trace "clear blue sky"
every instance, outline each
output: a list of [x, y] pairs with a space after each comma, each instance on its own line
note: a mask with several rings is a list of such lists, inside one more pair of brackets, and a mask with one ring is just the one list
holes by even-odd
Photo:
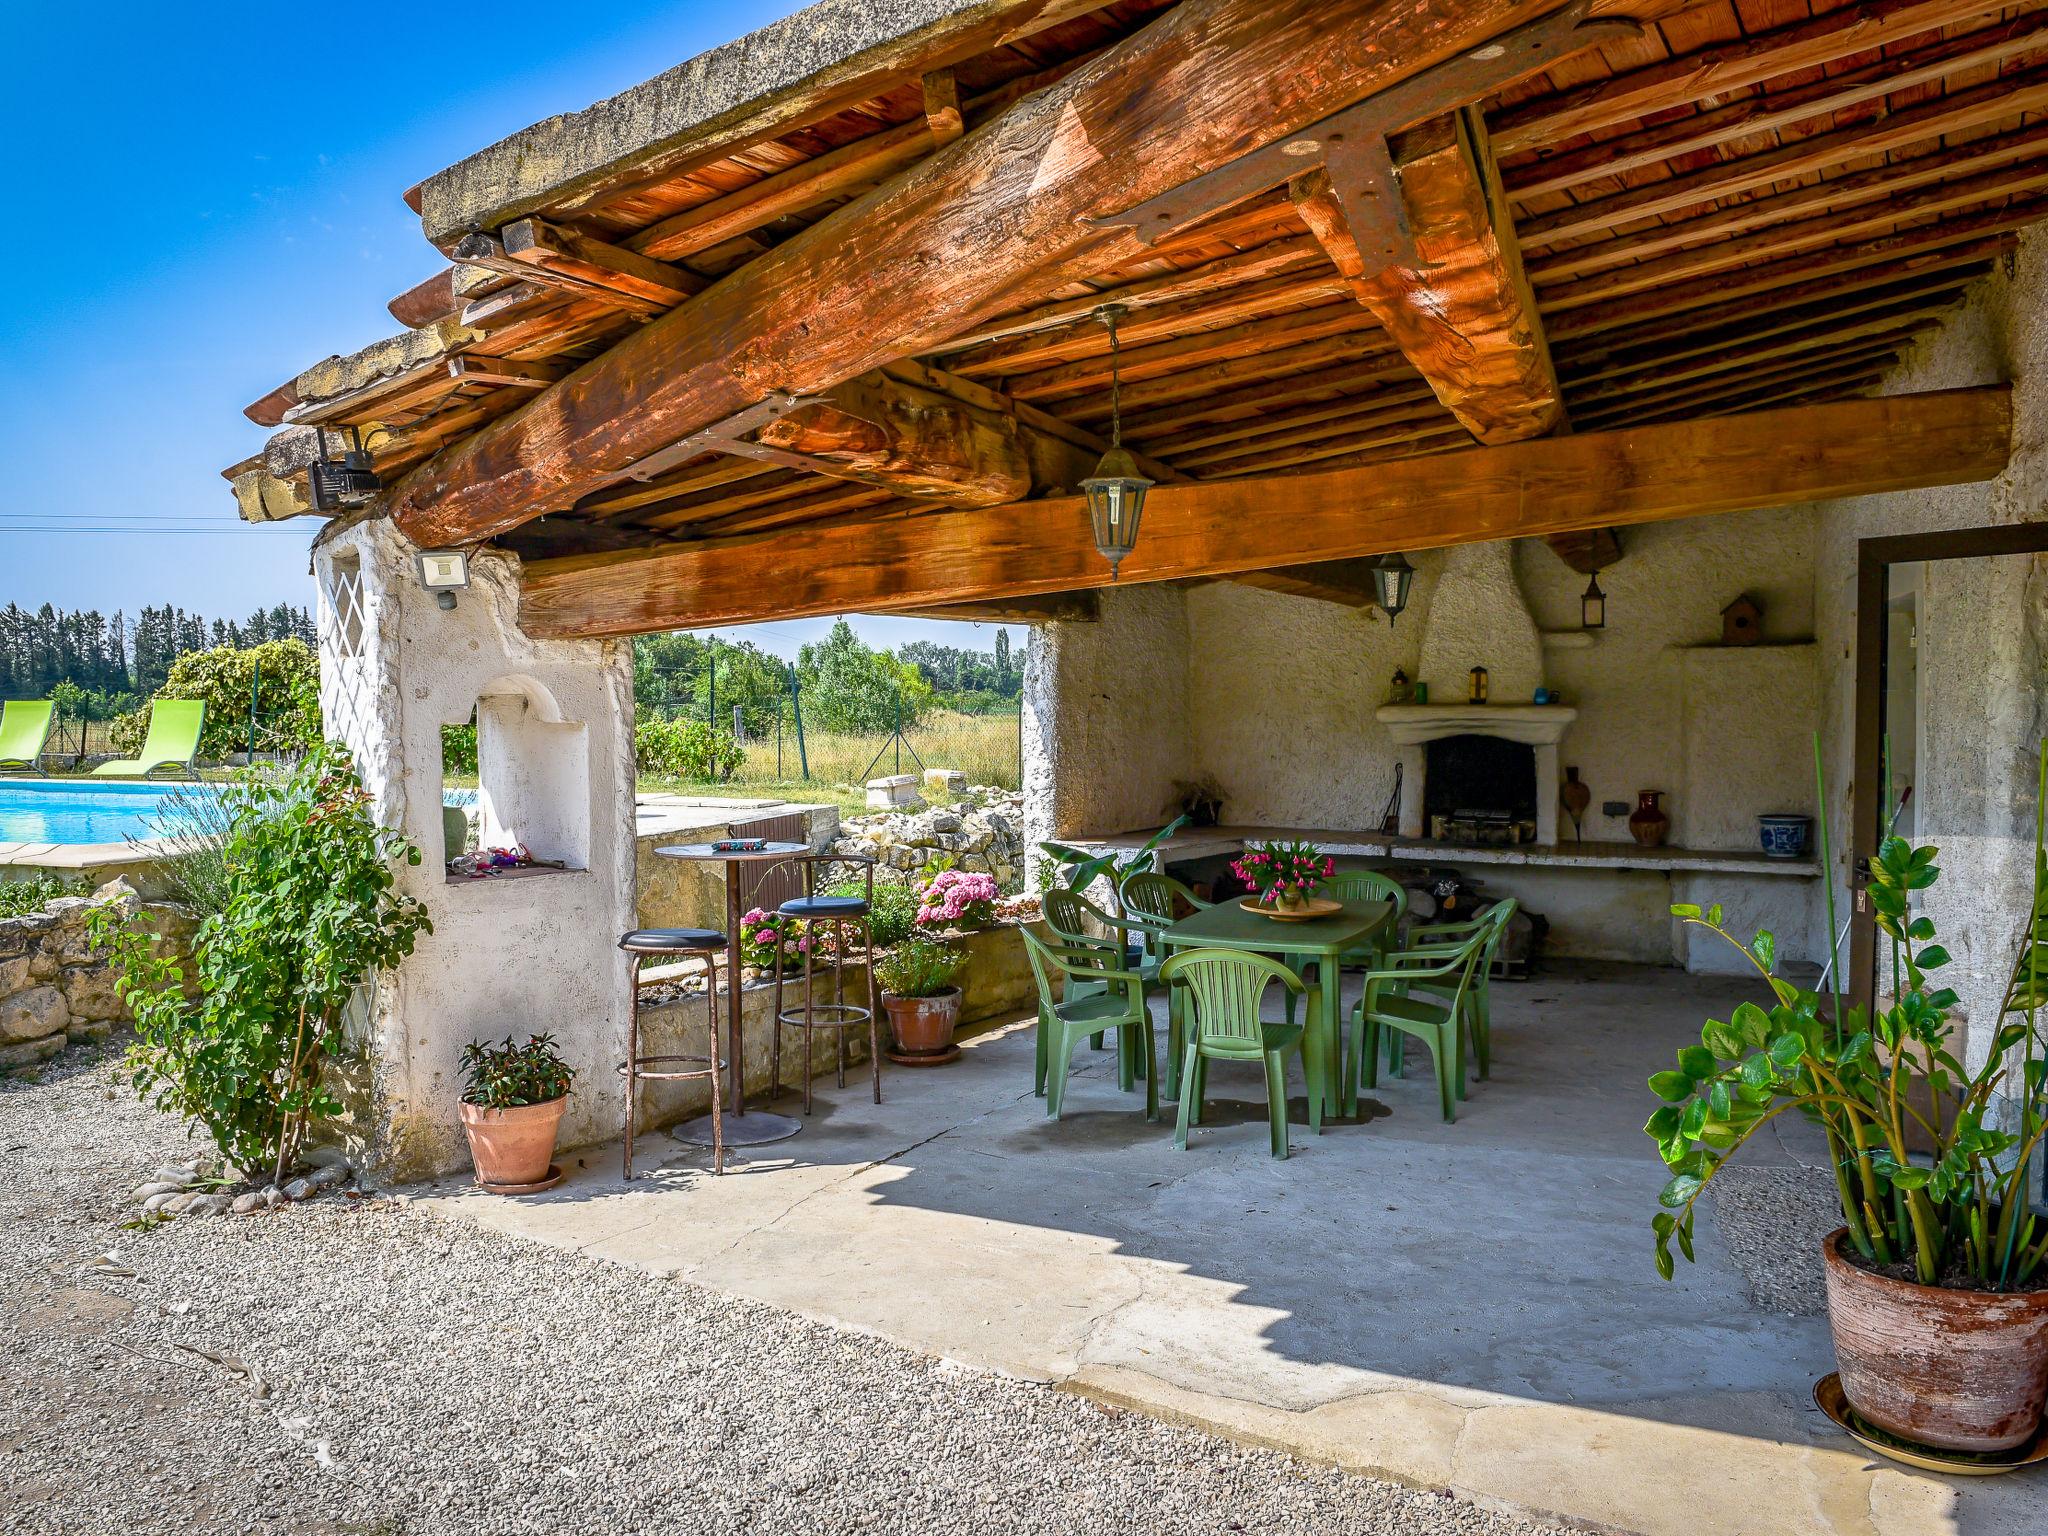
[[[127, 610], [162, 601], [223, 618], [281, 601], [311, 603], [306, 521], [258, 530], [238, 524], [221, 469], [259, 448], [265, 434], [240, 409], [323, 355], [360, 346], [396, 328], [383, 304], [440, 264], [400, 195], [409, 184], [550, 113], [577, 109], [797, 8], [790, 0], [569, 7], [508, 0], [485, 11], [433, 5], [391, 11], [385, 35], [375, 15], [271, 4], [61, 6], [32, 0], [9, 9], [7, 46], [0, 50], [0, 122], [18, 225], [0, 315], [0, 603]], [[988, 628], [861, 619], [861, 633], [881, 645], [923, 636], [985, 649], [994, 639]], [[824, 630], [825, 620], [730, 631], [783, 653]]]

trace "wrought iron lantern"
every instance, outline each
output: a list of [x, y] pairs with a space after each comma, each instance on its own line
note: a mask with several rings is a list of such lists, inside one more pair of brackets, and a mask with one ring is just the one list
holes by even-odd
[[1135, 548], [1146, 494], [1154, 482], [1141, 474], [1135, 456], [1121, 445], [1119, 351], [1116, 323], [1125, 311], [1121, 306], [1108, 305], [1095, 312], [1109, 331], [1112, 372], [1112, 445], [1099, 462], [1093, 474], [1080, 483], [1086, 497], [1095, 545], [1110, 565], [1114, 582], [1121, 562]]
[[1396, 551], [1384, 554], [1371, 570], [1377, 604], [1387, 614], [1390, 625], [1406, 605], [1415, 570], [1402, 553]]
[[308, 468], [308, 482], [314, 509], [321, 511], [331, 511], [363, 505], [381, 490], [381, 481], [375, 472], [358, 427], [348, 424], [336, 432], [343, 445], [340, 457], [331, 457], [325, 428], [316, 427], [317, 460]]
[[1593, 630], [1604, 628], [1606, 595], [1599, 585], [1596, 572], [1590, 576], [1588, 586], [1582, 597], [1582, 629]]
[[1475, 705], [1488, 703], [1489, 699], [1489, 670], [1483, 666], [1475, 666], [1470, 669], [1470, 685], [1468, 702]]

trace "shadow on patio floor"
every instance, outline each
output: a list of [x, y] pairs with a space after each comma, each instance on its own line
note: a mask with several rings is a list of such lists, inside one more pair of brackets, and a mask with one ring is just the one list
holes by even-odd
[[[1697, 1263], [1664, 1284], [1651, 1268], [1648, 1223], [1663, 1173], [1640, 1127], [1651, 1105], [1643, 1079], [1745, 993], [1740, 983], [1639, 967], [1579, 967], [1496, 989], [1494, 1073], [1442, 1124], [1426, 1060], [1367, 1092], [1368, 1119], [1310, 1135], [1297, 1097], [1287, 1161], [1267, 1155], [1262, 1087], [1254, 1073], [1212, 1069], [1210, 1106], [1186, 1153], [1173, 1147], [1170, 1103], [1155, 1124], [1115, 1084], [1109, 1053], [1077, 1052], [1065, 1119], [1051, 1123], [1030, 1091], [1032, 1035], [1016, 1026], [977, 1037], [951, 1069], [888, 1072], [881, 1107], [858, 1084], [821, 1090], [817, 1111], [794, 1140], [742, 1152], [733, 1177], [710, 1179], [702, 1153], [678, 1154], [657, 1178], [622, 1183], [615, 1148], [592, 1149], [584, 1169], [550, 1197], [515, 1203], [450, 1192], [435, 1202], [490, 1225], [763, 1300], [941, 1354], [1049, 1381], [1349, 1466], [1631, 1531], [2019, 1531], [2048, 1518], [2048, 1496], [2020, 1478], [1972, 1488], [1874, 1467], [1810, 1407], [1810, 1386], [1833, 1363], [1823, 1320], [1761, 1312], [1706, 1221]], [[1758, 1148], [1762, 1160], [1810, 1161], [1818, 1140]], [[670, 1142], [647, 1138], [644, 1167]]]

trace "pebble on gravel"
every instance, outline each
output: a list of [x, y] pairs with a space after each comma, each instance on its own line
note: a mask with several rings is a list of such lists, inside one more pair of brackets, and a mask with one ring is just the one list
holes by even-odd
[[315, 1188], [310, 1178], [295, 1178], [286, 1183], [282, 1188], [283, 1197], [295, 1201], [305, 1200], [315, 1193]]
[[264, 1190], [253, 1190], [234, 1197], [230, 1209], [233, 1214], [242, 1215], [264, 1208], [265, 1203]]

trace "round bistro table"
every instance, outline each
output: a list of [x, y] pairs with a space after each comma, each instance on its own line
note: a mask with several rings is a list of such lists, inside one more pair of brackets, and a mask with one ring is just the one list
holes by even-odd
[[[657, 856], [697, 862], [718, 862], [726, 865], [728, 996], [728, 1055], [730, 1115], [723, 1127], [723, 1138], [728, 1147], [770, 1144], [797, 1134], [803, 1124], [798, 1118], [762, 1110], [749, 1114], [745, 1109], [741, 939], [740, 875], [745, 865], [777, 862], [811, 852], [807, 844], [774, 840], [755, 850], [722, 849], [711, 843], [657, 847]], [[708, 1127], [699, 1132], [695, 1119], [669, 1132], [676, 1139], [692, 1144], [710, 1144]]]

